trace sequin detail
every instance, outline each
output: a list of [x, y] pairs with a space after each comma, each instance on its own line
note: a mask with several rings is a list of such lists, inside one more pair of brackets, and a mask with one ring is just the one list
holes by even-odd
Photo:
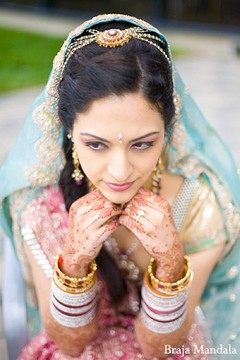
[[239, 211], [233, 203], [230, 194], [224, 185], [214, 172], [205, 166], [187, 150], [186, 142], [187, 140], [186, 132], [184, 128], [181, 124], [177, 123], [174, 126], [174, 130], [172, 136], [172, 142], [171, 144], [174, 149], [173, 154], [170, 150], [171, 166], [168, 166], [168, 170], [174, 173], [181, 169], [181, 173], [185, 174], [186, 177], [191, 179], [198, 178], [203, 174], [208, 178], [214, 190], [225, 220], [225, 225], [229, 240], [227, 245], [224, 250], [224, 255], [229, 252], [232, 247], [235, 243], [240, 233], [240, 215]]
[[194, 180], [185, 179], [181, 188], [174, 202], [172, 210], [173, 215], [177, 230], [180, 231], [182, 227], [186, 214], [191, 202], [194, 195], [200, 184], [199, 183], [198, 179]]
[[26, 172], [26, 176], [35, 187], [44, 186], [57, 183], [59, 175], [59, 172], [63, 166], [62, 159], [63, 159], [61, 146], [59, 142], [60, 134], [60, 122], [58, 117], [56, 114], [56, 99], [47, 97], [45, 103], [36, 108], [33, 114], [34, 121], [38, 125], [42, 132], [42, 136], [36, 142], [34, 146], [34, 150], [36, 153], [37, 158], [35, 164], [29, 167]]

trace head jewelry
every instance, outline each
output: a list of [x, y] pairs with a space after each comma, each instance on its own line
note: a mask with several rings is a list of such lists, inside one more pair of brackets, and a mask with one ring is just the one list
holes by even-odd
[[94, 29], [87, 30], [88, 34], [73, 39], [66, 53], [64, 61], [64, 69], [71, 56], [79, 49], [88, 45], [93, 42], [96, 42], [99, 46], [113, 48], [122, 46], [129, 42], [133, 38], [144, 41], [150, 44], [158, 49], [164, 56], [171, 65], [171, 59], [163, 48], [165, 44], [163, 40], [158, 36], [152, 34], [148, 31], [139, 27], [131, 27], [123, 30], [114, 28], [107, 30], [103, 31], [99, 31]]

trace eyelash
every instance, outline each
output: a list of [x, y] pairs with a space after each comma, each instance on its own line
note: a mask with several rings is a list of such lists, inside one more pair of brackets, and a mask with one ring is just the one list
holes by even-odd
[[[138, 142], [132, 145], [132, 146], [135, 150], [142, 151], [147, 149], [153, 146], [155, 142], [153, 141], [141, 141], [143, 142]], [[102, 151], [106, 149], [107, 147], [108, 146], [103, 143], [99, 142], [87, 142], [85, 145], [91, 149], [91, 150], [96, 151]], [[139, 147], [144, 146], [141, 148]]]
[[[144, 141], [136, 143], [132, 146], [136, 148], [134, 149], [141, 151], [141, 150], [145, 150], [153, 146], [154, 145], [154, 141]], [[143, 148], [137, 148], [137, 145], [144, 145]]]
[[[87, 142], [85, 145], [94, 151], [100, 151], [104, 150], [107, 146], [104, 144], [100, 142]], [[100, 149], [96, 148], [96, 145], [100, 146], [99, 145], [103, 148]]]

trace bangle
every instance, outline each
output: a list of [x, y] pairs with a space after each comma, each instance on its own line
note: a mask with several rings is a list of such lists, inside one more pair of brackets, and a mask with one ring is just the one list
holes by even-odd
[[56, 321], [60, 324], [64, 326], [73, 328], [85, 326], [91, 322], [94, 318], [97, 312], [98, 292], [96, 283], [89, 289], [84, 292], [80, 293], [74, 293], [66, 292], [57, 286], [53, 278], [51, 286], [50, 309], [51, 314]]
[[161, 281], [157, 278], [155, 276], [157, 264], [155, 259], [151, 258], [149, 266], [147, 271], [149, 275], [151, 285], [152, 285], [153, 289], [168, 295], [173, 295], [183, 291], [190, 286], [191, 283], [193, 278], [193, 272], [191, 269], [190, 261], [189, 257], [185, 256], [184, 255], [184, 260], [185, 274], [182, 279], [179, 280], [175, 282], [163, 282]]
[[97, 264], [93, 260], [89, 267], [89, 272], [86, 276], [81, 278], [75, 277], [70, 277], [66, 275], [59, 269], [62, 261], [62, 256], [61, 254], [56, 257], [56, 259], [53, 271], [51, 290], [50, 307], [50, 311], [54, 319], [60, 324], [64, 326], [73, 328], [85, 326], [93, 320], [96, 314], [97, 308], [97, 291], [96, 276]]
[[59, 280], [55, 273], [53, 272], [52, 280], [59, 289], [66, 293], [71, 294], [82, 294], [92, 289], [96, 282], [96, 277], [95, 275], [91, 283], [88, 284], [88, 285], [77, 288], [73, 288], [66, 286], [61, 282]]
[[172, 294], [171, 296], [163, 294], [153, 288], [151, 284], [150, 285], [149, 276], [147, 272], [146, 272], [144, 276], [144, 279], [142, 289], [142, 297], [145, 298], [145, 296], [150, 299], [155, 305], [156, 306], [166, 305], [170, 307], [174, 307], [176, 305], [180, 302], [182, 302], [187, 301], [189, 292], [188, 289], [182, 292], [176, 294]]
[[146, 271], [145, 275], [144, 280], [141, 291], [141, 309], [140, 311], [142, 323], [150, 330], [156, 333], [163, 334], [171, 333], [181, 327], [184, 322], [186, 318], [187, 312], [188, 290], [186, 289], [180, 293], [175, 294], [170, 296], [165, 296], [154, 290], [149, 281], [149, 275]]
[[62, 254], [61, 254], [56, 257], [56, 259], [53, 273], [53, 277], [56, 284], [57, 285], [63, 290], [67, 292], [82, 292], [92, 287], [95, 281], [95, 274], [97, 269], [97, 265], [95, 261], [92, 261], [89, 267], [89, 273], [85, 276], [81, 278], [75, 277], [71, 277], [64, 274], [60, 269], [60, 264], [62, 261]]

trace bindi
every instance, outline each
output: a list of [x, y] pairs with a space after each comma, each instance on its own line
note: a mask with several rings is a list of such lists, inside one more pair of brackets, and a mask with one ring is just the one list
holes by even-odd
[[121, 132], [119, 132], [117, 136], [119, 143], [122, 144], [123, 142], [123, 133]]

